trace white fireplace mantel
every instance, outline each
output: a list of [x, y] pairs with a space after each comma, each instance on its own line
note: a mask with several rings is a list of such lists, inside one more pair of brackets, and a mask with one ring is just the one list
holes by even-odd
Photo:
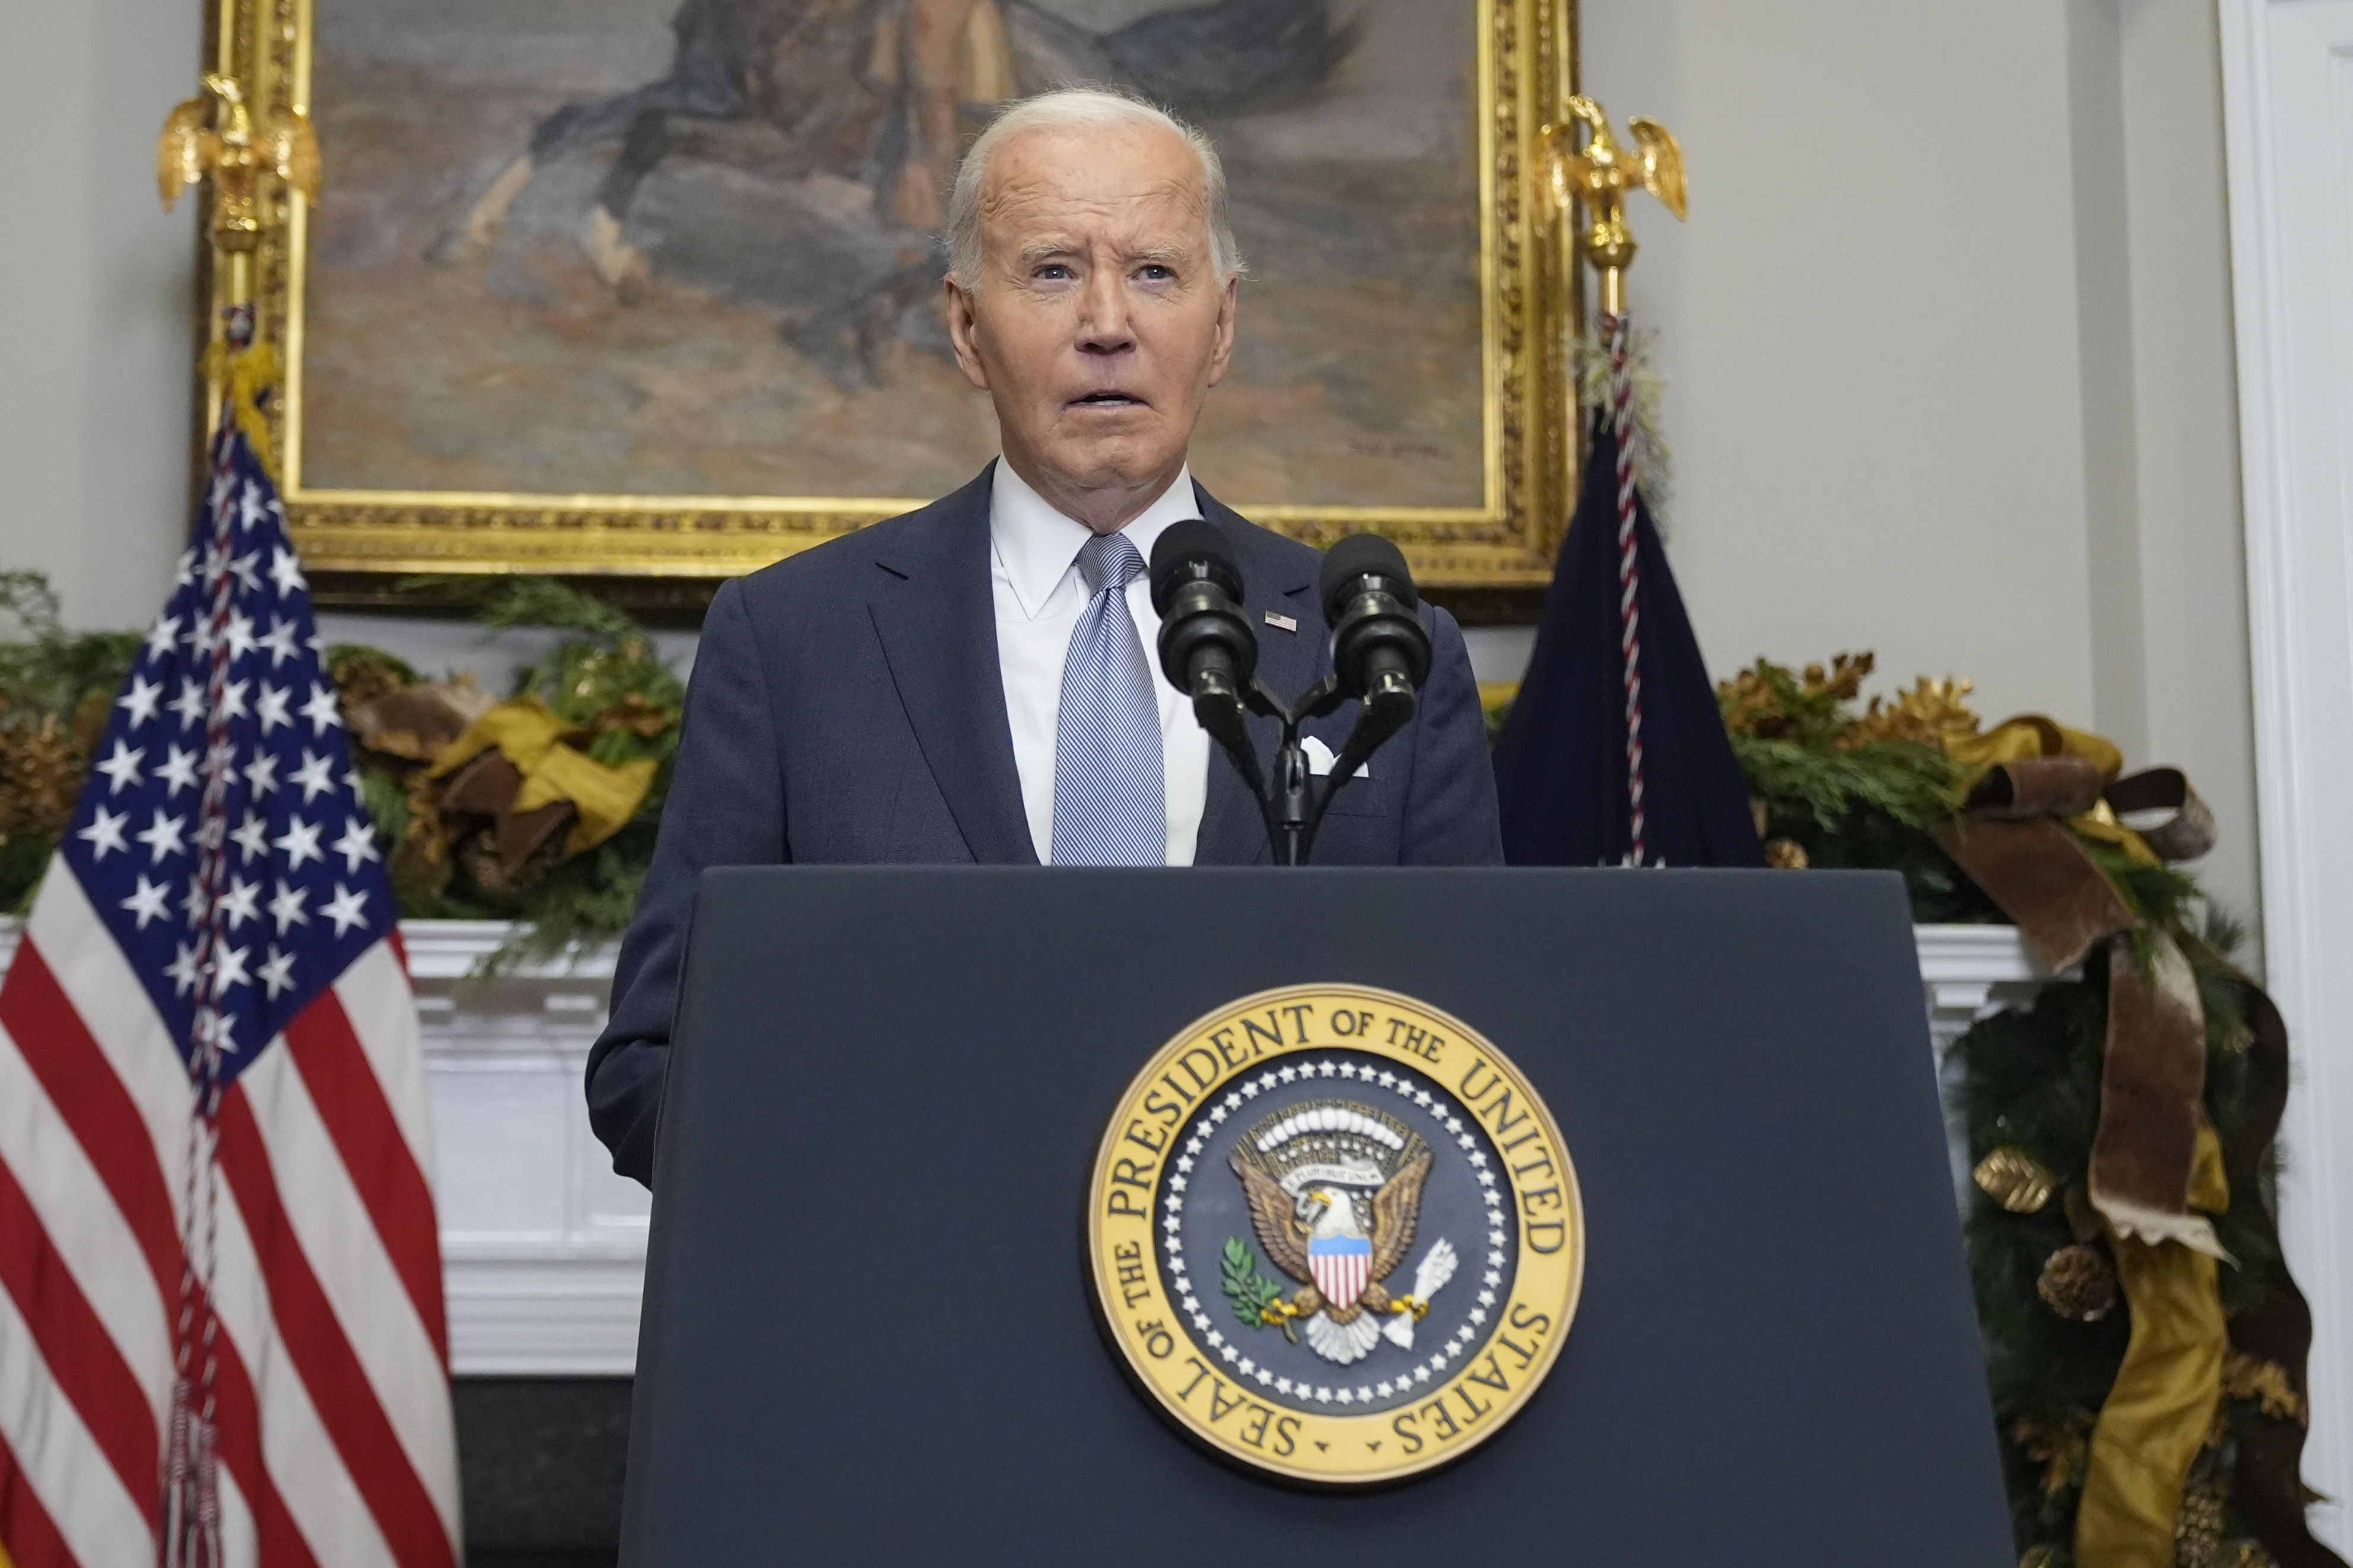
[[[480, 961], [504, 942], [512, 928], [498, 922], [420, 921], [402, 923], [422, 1026], [437, 1147], [437, 1178], [453, 1368], [460, 1375], [628, 1376], [634, 1369], [649, 1197], [636, 1183], [616, 1176], [586, 1125], [582, 1091], [586, 1055], [604, 1024], [614, 957], [609, 946], [579, 952], [565, 962], [531, 965], [491, 982], [473, 978]], [[1948, 1049], [1975, 1019], [2029, 996], [2043, 979], [2010, 927], [1929, 926], [1915, 929], [1925, 996], [1958, 1187], [1967, 1180], [1955, 1109]], [[17, 926], [0, 921], [0, 971], [15, 952]]]

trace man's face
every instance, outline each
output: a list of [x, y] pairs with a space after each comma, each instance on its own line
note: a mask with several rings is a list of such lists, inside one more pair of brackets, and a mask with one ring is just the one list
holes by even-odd
[[1154, 126], [1026, 132], [996, 151], [980, 199], [981, 267], [970, 290], [948, 284], [948, 315], [959, 363], [971, 382], [991, 392], [1008, 460], [1048, 501], [1100, 532], [1124, 526], [1163, 491], [1180, 466], [1208, 390], [1223, 375], [1232, 342], [1236, 289], [1213, 267], [1198, 162], [1179, 136]]

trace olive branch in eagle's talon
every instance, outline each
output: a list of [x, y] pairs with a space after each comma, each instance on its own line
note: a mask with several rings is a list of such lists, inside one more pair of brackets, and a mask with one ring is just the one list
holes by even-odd
[[1282, 1283], [1258, 1272], [1256, 1258], [1240, 1237], [1229, 1237], [1223, 1247], [1220, 1268], [1222, 1288], [1239, 1319], [1252, 1329], [1281, 1326], [1287, 1340], [1297, 1342], [1290, 1321], [1304, 1315], [1282, 1298]]

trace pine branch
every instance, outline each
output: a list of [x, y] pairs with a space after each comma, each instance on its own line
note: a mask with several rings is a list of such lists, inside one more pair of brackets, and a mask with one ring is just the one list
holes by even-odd
[[395, 585], [396, 593], [431, 596], [468, 606], [475, 622], [491, 627], [530, 626], [578, 631], [613, 637], [643, 634], [637, 622], [619, 608], [556, 578], [535, 575], [491, 575], [438, 574], [404, 576]]

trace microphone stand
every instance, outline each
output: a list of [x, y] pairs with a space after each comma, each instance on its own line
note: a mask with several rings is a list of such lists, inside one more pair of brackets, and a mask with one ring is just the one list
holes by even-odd
[[[1303, 723], [1334, 713], [1349, 697], [1334, 676], [1324, 677], [1289, 704], [1255, 674], [1240, 700], [1216, 703], [1215, 720], [1197, 703], [1197, 715], [1229, 758], [1260, 805], [1276, 864], [1296, 867], [1306, 863], [1318, 828], [1332, 798], [1356, 774], [1373, 752], [1411, 720], [1417, 702], [1412, 688], [1400, 677], [1377, 679], [1323, 788], [1317, 790], [1300, 734]], [[1262, 773], [1255, 748], [1240, 711], [1242, 708], [1277, 721], [1281, 729], [1271, 777]]]

